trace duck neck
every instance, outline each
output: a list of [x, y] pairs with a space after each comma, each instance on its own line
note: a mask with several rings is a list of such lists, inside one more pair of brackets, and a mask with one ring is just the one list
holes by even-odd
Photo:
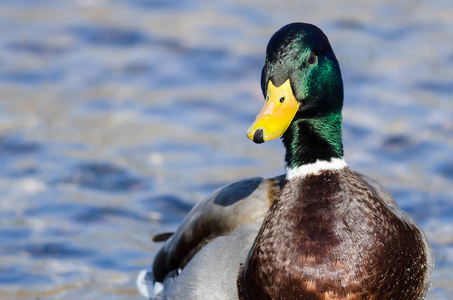
[[307, 119], [301, 118], [294, 120], [285, 133], [282, 138], [283, 143], [286, 149], [285, 161], [288, 171], [296, 169], [317, 163], [334, 163], [343, 162], [343, 155], [342, 132], [341, 126], [342, 118], [341, 112], [334, 113], [314, 118]]

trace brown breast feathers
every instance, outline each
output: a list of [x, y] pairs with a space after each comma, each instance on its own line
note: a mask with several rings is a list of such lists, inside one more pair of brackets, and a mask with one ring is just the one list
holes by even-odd
[[239, 299], [373, 299], [378, 300], [393, 299], [417, 299], [423, 296], [425, 290], [424, 283], [426, 256], [422, 235], [414, 225], [399, 218], [388, 209], [387, 205], [377, 199], [349, 169], [349, 167], [339, 171], [325, 171], [320, 174], [287, 181], [279, 196], [272, 206], [265, 220], [260, 233], [238, 278]]

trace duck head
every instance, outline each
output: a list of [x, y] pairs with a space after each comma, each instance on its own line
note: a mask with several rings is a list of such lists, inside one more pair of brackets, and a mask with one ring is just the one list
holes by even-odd
[[293, 23], [285, 26], [276, 32], [270, 40], [267, 47], [265, 64], [262, 71], [261, 82], [262, 91], [265, 98], [265, 104], [252, 126], [248, 129], [247, 136], [256, 143], [260, 143], [280, 137], [298, 120], [315, 119], [330, 115], [341, 115], [343, 103], [343, 86], [339, 64], [334, 54], [327, 38], [319, 28], [313, 25], [304, 23]]

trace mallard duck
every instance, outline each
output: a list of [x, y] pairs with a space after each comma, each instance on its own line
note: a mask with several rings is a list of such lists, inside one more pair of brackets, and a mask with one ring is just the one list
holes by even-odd
[[[280, 137], [286, 149], [286, 174], [275, 178], [253, 178], [233, 183], [218, 190], [191, 210], [175, 233], [168, 238], [155, 257], [152, 271], [142, 272], [137, 281], [143, 294], [151, 298], [157, 293], [156, 299], [401, 299], [423, 299], [429, 287], [434, 265], [431, 249], [424, 234], [417, 224], [397, 206], [391, 195], [372, 179], [352, 171], [343, 158], [342, 129], [343, 84], [339, 65], [327, 37], [317, 26], [303, 23], [292, 23], [278, 30], [269, 41], [261, 81], [265, 104], [246, 135], [257, 144]], [[160, 290], [152, 292], [158, 283]]]

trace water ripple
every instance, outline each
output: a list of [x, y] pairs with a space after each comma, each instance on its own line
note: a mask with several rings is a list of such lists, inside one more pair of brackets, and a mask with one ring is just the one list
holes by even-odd
[[124, 192], [146, 188], [146, 183], [142, 180], [129, 174], [126, 170], [108, 163], [91, 162], [93, 163], [82, 163], [75, 167], [73, 174], [67, 176], [57, 183], [74, 184], [81, 187], [102, 190], [108, 192]]

